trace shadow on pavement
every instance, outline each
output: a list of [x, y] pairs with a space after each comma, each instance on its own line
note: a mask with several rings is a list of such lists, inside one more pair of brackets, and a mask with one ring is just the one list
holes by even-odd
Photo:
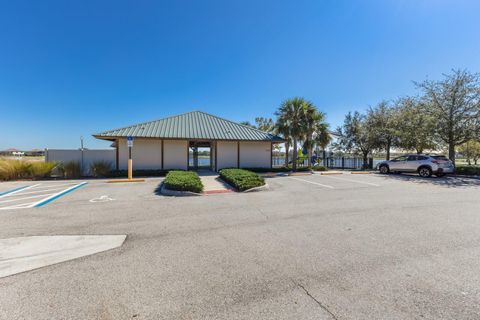
[[480, 187], [480, 178], [471, 177], [449, 176], [439, 177], [433, 176], [429, 178], [424, 178], [414, 174], [391, 174], [385, 175], [379, 174], [375, 174], [375, 176], [384, 178], [385, 179], [391, 179], [396, 180], [407, 181], [420, 184], [424, 184], [433, 185], [451, 188], [462, 187]]

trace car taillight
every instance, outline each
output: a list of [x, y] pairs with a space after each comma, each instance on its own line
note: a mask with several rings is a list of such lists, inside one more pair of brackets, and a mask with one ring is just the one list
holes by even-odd
[[436, 160], [432, 160], [431, 162], [435, 164], [439, 164], [440, 162]]

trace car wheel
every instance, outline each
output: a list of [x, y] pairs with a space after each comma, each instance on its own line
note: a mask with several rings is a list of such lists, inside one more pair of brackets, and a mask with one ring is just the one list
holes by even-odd
[[426, 167], [422, 167], [420, 168], [419, 168], [418, 172], [421, 177], [431, 177], [432, 173], [432, 170], [430, 168]]
[[384, 174], [388, 174], [389, 173], [389, 169], [387, 165], [383, 165], [379, 167], [379, 169], [380, 173]]

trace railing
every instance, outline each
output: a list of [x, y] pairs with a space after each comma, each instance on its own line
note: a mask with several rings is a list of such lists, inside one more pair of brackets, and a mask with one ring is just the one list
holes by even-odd
[[[362, 169], [366, 167], [369, 168], [373, 168], [373, 159], [369, 157], [366, 166], [364, 165], [364, 161], [362, 157], [346, 156], [348, 157], [330, 157], [322, 158], [318, 157], [313, 159], [316, 165], [324, 166], [328, 168], [335, 169]], [[285, 166], [285, 156], [279, 157], [277, 156], [272, 158], [272, 164], [277, 167]], [[297, 164], [298, 167], [303, 167], [308, 166], [308, 159], [304, 159], [303, 161], [298, 161]], [[289, 160], [290, 164], [291, 166], [291, 160]]]

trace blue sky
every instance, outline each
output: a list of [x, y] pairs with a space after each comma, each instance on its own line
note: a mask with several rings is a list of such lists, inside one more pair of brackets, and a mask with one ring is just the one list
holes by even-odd
[[252, 120], [257, 116], [271, 117], [282, 100], [295, 95], [312, 100], [326, 115], [334, 128], [343, 121], [344, 114], [350, 110], [363, 110], [383, 99], [391, 99], [416, 92], [411, 80], [436, 79], [453, 68], [467, 68], [473, 72], [480, 72], [480, 0], [374, 0], [250, 1], [207, 0], [199, 1], [88, 1], [45, 1], [0, 0], [0, 148], [77, 148], [82, 134], [88, 148], [106, 148], [109, 143], [91, 138], [93, 133], [194, 110], [201, 110], [236, 121]]

